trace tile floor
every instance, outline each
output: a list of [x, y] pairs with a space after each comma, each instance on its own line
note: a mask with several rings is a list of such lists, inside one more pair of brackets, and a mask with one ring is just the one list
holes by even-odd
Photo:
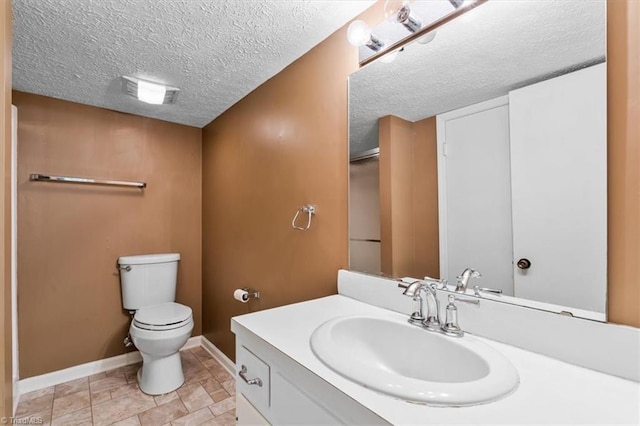
[[42, 418], [45, 425], [193, 425], [209, 425], [228, 426], [235, 425], [235, 379], [203, 349], [199, 347], [181, 352], [185, 383], [176, 391], [155, 397], [144, 394], [138, 388], [136, 373], [140, 364], [131, 365], [36, 391], [21, 396], [16, 413], [17, 418]]

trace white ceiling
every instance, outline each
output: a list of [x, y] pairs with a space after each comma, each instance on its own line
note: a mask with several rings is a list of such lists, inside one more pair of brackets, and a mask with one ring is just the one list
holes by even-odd
[[434, 40], [427, 45], [411, 44], [390, 64], [375, 61], [350, 76], [350, 147], [352, 153], [358, 153], [378, 146], [377, 118], [391, 114], [413, 121], [507, 94], [511, 90], [549, 77], [560, 71], [602, 61], [605, 55], [605, 19], [606, 5], [603, 0], [570, 1], [564, 0], [507, 1], [491, 0], [439, 29]]
[[[13, 0], [14, 26], [13, 67], [13, 87], [17, 90], [198, 127], [203, 127], [250, 92], [308, 51], [369, 6], [374, 1], [247, 0]], [[176, 104], [160, 106], [145, 104], [123, 94], [120, 78], [124, 74], [181, 88]]]

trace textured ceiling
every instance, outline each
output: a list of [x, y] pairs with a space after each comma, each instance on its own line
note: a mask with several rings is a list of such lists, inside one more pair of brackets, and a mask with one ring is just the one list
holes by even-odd
[[491, 0], [439, 29], [434, 40], [427, 45], [411, 44], [390, 64], [375, 61], [350, 76], [350, 147], [352, 154], [378, 147], [377, 118], [391, 114], [413, 121], [507, 94], [510, 90], [544, 79], [561, 71], [604, 60], [605, 50], [605, 2], [597, 0], [581, 1], [552, 0], [538, 1], [507, 1]]
[[[14, 24], [13, 71], [13, 88], [18, 90], [194, 126], [202, 127], [309, 50], [373, 3], [374, 1], [232, 0], [13, 0]], [[120, 79], [122, 75], [138, 77], [181, 88], [176, 104], [160, 106], [145, 104], [123, 94]]]

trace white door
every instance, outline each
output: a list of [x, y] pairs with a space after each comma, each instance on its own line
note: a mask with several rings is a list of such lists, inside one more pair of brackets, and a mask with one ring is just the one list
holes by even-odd
[[[440, 236], [441, 270], [452, 285], [457, 275], [467, 267], [477, 268], [483, 276], [474, 283], [479, 286], [500, 289], [509, 296], [513, 293], [510, 164], [509, 155], [509, 109], [507, 96], [467, 107], [437, 116]], [[469, 285], [474, 286], [473, 278]]]
[[[513, 91], [509, 95], [511, 140], [511, 175], [512, 181], [515, 296], [598, 312], [605, 312], [606, 296], [607, 199], [606, 188], [606, 64], [601, 64]], [[532, 265], [527, 269], [518, 268], [517, 261], [526, 258]]]

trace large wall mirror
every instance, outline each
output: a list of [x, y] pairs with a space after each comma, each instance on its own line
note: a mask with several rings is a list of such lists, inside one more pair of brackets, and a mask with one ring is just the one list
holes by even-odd
[[427, 43], [415, 42], [405, 47], [392, 62], [374, 61], [349, 77], [350, 187], [350, 269], [393, 277], [438, 277], [453, 283], [465, 267], [479, 270], [481, 278], [472, 278], [469, 285], [503, 291], [501, 295], [488, 292], [482, 296], [597, 320], [606, 320], [607, 257], [606, 106], [606, 3], [602, 1], [536, 1], [508, 2], [491, 0], [437, 30], [435, 38]]

